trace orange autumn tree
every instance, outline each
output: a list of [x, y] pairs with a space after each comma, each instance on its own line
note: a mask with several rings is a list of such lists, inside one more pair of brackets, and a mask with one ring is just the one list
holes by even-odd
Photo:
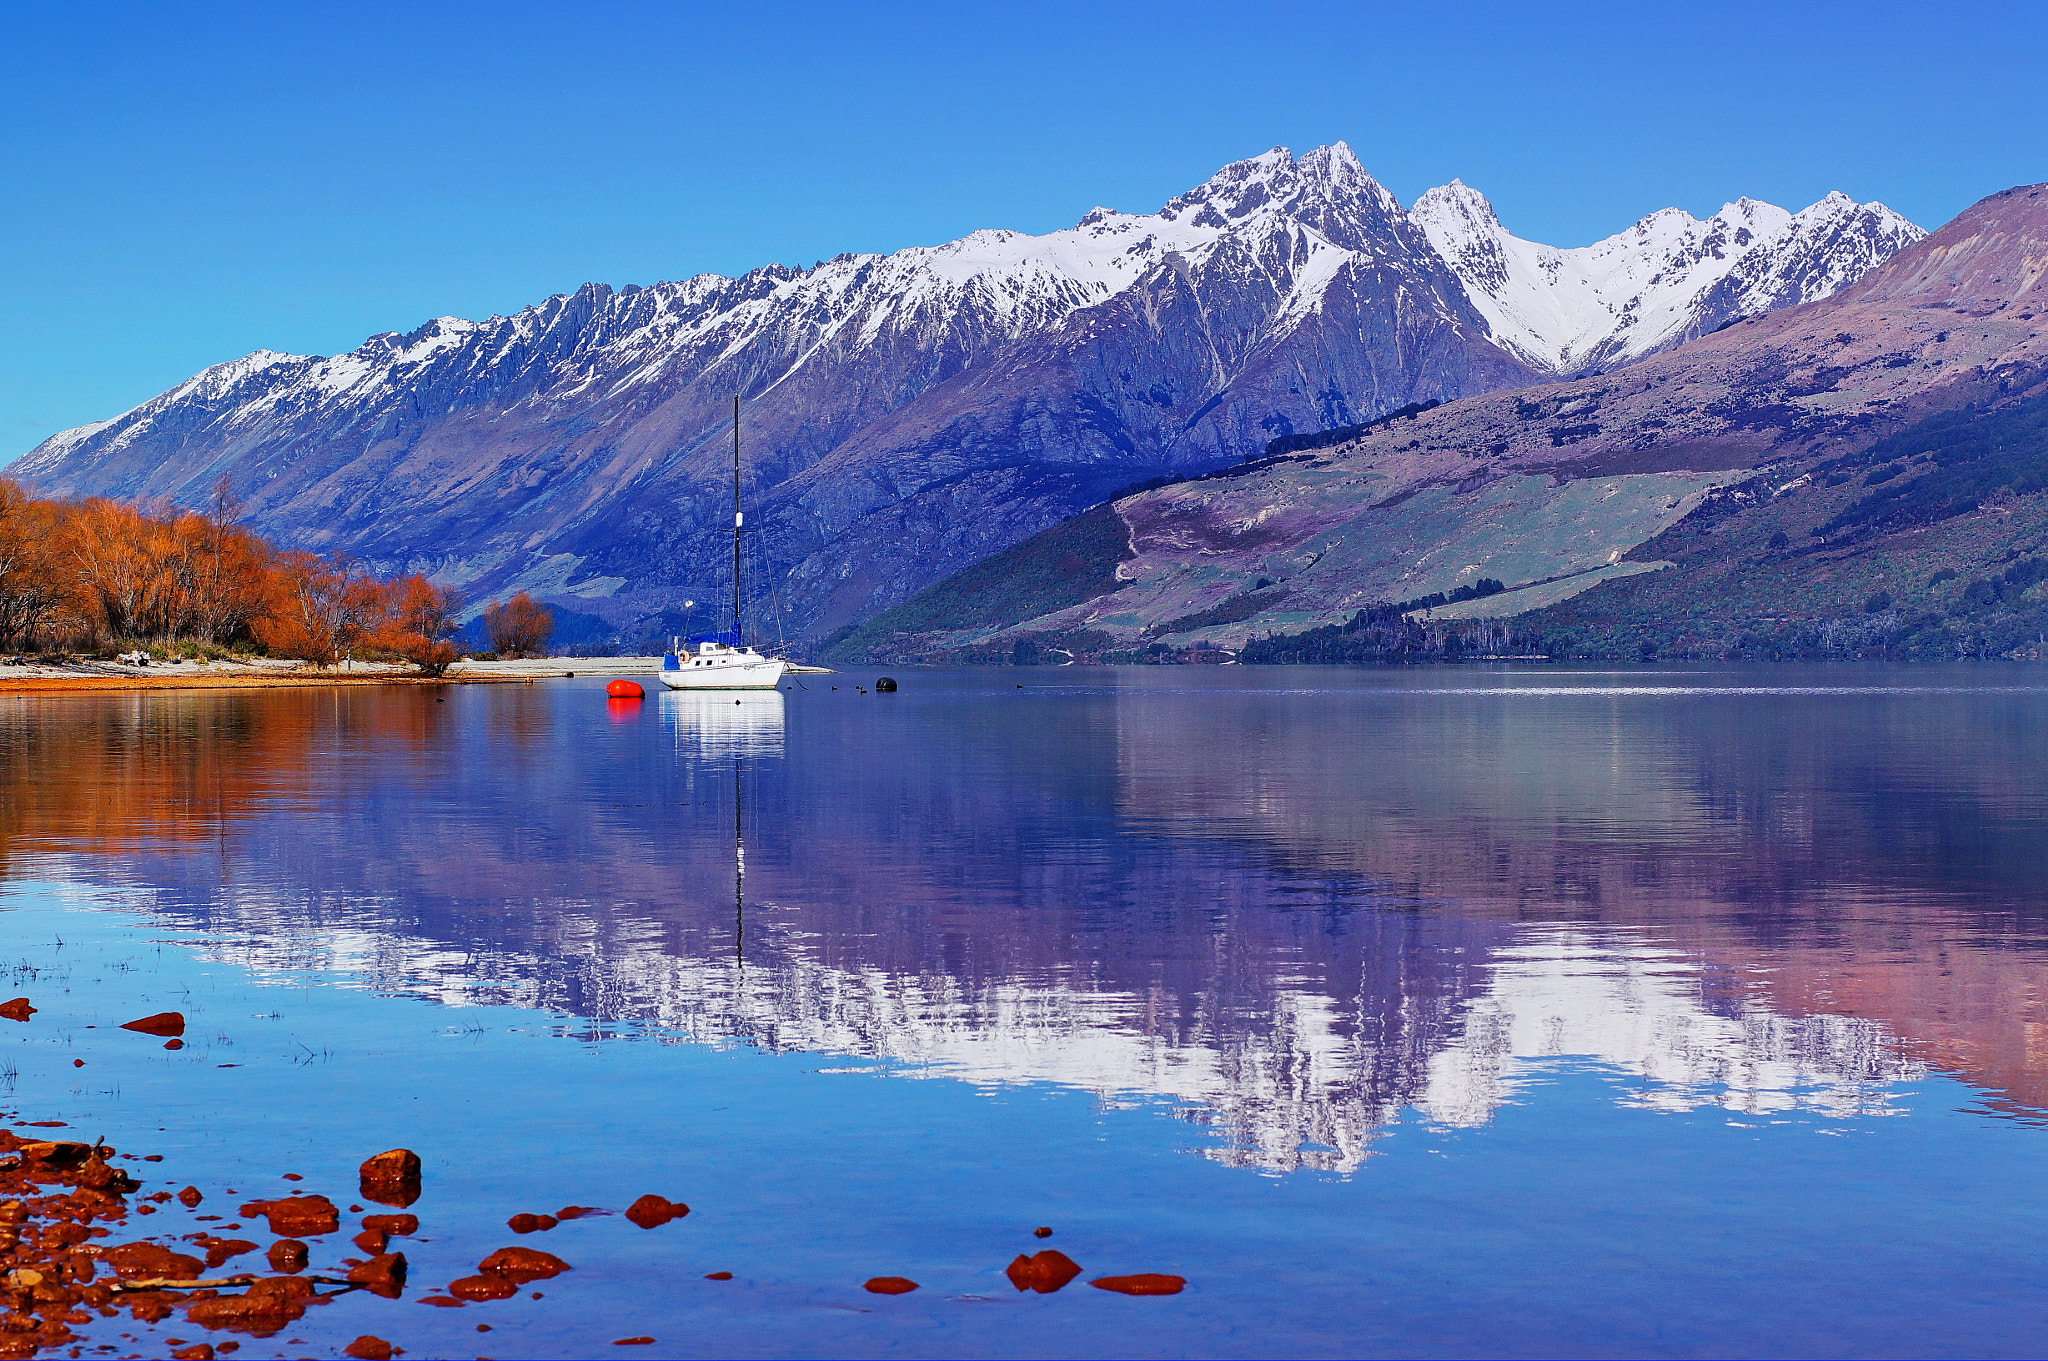
[[331, 667], [345, 655], [365, 646], [387, 627], [390, 614], [388, 588], [368, 576], [357, 561], [340, 553], [322, 557], [302, 551], [280, 553], [275, 560], [272, 589], [266, 608], [255, 620], [254, 631], [257, 640], [274, 652], [303, 658], [321, 667]]
[[553, 620], [551, 611], [523, 590], [507, 601], [487, 607], [483, 615], [486, 631], [493, 650], [503, 656], [519, 657], [540, 654], [552, 632]]
[[67, 501], [36, 499], [15, 483], [0, 480], [0, 647], [35, 646], [99, 647], [145, 643], [260, 644], [271, 651], [327, 666], [352, 653], [401, 657], [438, 676], [457, 656], [453, 640], [461, 598], [415, 574], [382, 583], [347, 556], [279, 551], [237, 522], [244, 509], [224, 477], [211, 488], [205, 505], [196, 511], [161, 502], [130, 504], [99, 497]]
[[48, 629], [70, 604], [61, 557], [58, 508], [52, 503], [31, 498], [14, 483], [0, 479], [0, 645], [13, 646], [31, 640]]
[[413, 575], [391, 582], [387, 588], [388, 619], [377, 640], [379, 646], [417, 664], [426, 674], [438, 676], [461, 654], [452, 641], [458, 630], [457, 617], [463, 602], [457, 592], [434, 585], [421, 576]]

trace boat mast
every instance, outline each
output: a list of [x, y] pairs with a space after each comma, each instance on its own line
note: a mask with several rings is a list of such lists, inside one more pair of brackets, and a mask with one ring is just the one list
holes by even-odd
[[740, 397], [736, 394], [733, 399], [733, 533], [732, 556], [733, 604], [733, 628], [735, 647], [741, 643], [741, 534], [743, 515], [740, 506]]

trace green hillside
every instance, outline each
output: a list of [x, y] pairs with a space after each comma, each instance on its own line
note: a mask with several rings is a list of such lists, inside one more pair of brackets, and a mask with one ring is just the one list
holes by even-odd
[[837, 630], [820, 646], [821, 659], [849, 663], [896, 660], [943, 646], [962, 633], [985, 632], [1085, 602], [1117, 590], [1116, 565], [1132, 557], [1126, 526], [1107, 503], [1059, 524], [955, 574], [869, 620]]

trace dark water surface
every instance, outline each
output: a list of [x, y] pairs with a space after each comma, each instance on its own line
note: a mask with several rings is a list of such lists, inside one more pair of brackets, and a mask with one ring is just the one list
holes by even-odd
[[[239, 1355], [326, 1356], [368, 1331], [422, 1356], [2033, 1356], [2048, 1346], [2048, 681], [2036, 668], [1042, 669], [902, 673], [900, 694], [860, 695], [847, 675], [771, 696], [672, 695], [608, 705], [597, 682], [391, 689], [0, 697], [0, 979], [45, 1010], [0, 1032], [1, 1100], [16, 1115], [168, 1158], [142, 1175], [208, 1191], [207, 1213], [302, 1182], [347, 1204], [363, 1156], [403, 1144], [428, 1168], [408, 1298], [346, 1297]], [[536, 1299], [435, 1310], [415, 1301], [514, 1241], [572, 1262]], [[573, 1203], [618, 1209], [646, 1190], [690, 1203], [690, 1217], [648, 1232], [603, 1216], [516, 1239], [505, 1218]], [[1002, 1267], [1045, 1246], [1073, 1256], [1085, 1275], [1056, 1295], [1018, 1294]], [[182, 1052], [107, 1026], [172, 1006], [194, 1018]], [[1183, 1295], [1128, 1299], [1085, 1282], [1131, 1271], [1185, 1275]], [[923, 1284], [894, 1299], [860, 1289], [877, 1274]], [[199, 1229], [174, 1204], [144, 1228]]]

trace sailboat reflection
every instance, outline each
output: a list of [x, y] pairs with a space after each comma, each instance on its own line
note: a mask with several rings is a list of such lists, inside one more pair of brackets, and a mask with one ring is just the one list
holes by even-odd
[[698, 691], [665, 691], [661, 697], [661, 714], [679, 749], [708, 758], [783, 756], [784, 720], [784, 695], [773, 690], [764, 692]]

